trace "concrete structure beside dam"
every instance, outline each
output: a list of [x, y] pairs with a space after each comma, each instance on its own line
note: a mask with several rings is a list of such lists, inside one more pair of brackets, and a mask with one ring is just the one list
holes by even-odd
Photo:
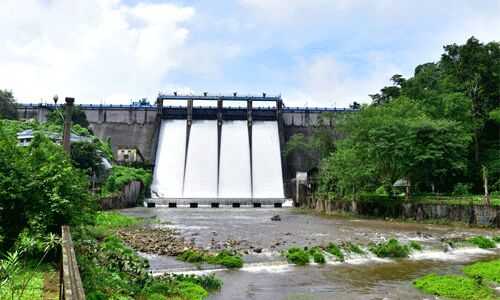
[[[222, 204], [226, 199], [238, 198], [242, 204], [250, 204], [254, 198], [283, 199], [290, 196], [290, 190], [280, 184], [290, 182], [296, 171], [304, 171], [304, 163], [299, 155], [286, 158], [281, 153], [285, 144], [294, 134], [301, 133], [307, 136], [310, 127], [318, 124], [318, 116], [323, 112], [343, 113], [351, 110], [340, 108], [308, 108], [286, 107], [280, 96], [241, 96], [175, 95], [159, 94], [155, 106], [143, 101], [132, 105], [106, 105], [84, 104], [78, 106], [84, 110], [94, 134], [104, 140], [109, 139], [115, 154], [119, 148], [137, 148], [148, 162], [155, 164], [155, 177], [152, 188], [158, 198], [218, 198]], [[42, 122], [46, 121], [46, 116], [55, 106], [45, 104], [22, 104], [18, 110], [20, 118], [36, 118]], [[235, 181], [235, 177], [240, 178], [241, 182]]]

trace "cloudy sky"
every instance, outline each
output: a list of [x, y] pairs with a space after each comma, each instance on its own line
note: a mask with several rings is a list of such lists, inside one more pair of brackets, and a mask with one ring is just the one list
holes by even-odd
[[396, 73], [411, 76], [415, 66], [421, 63], [438, 60], [445, 44], [464, 43], [472, 34], [484, 42], [500, 39], [500, 0], [445, 1], [357, 0], [251, 0], [227, 1], [221, 0], [181, 1], [102, 0], [0, 0], [0, 89], [12, 90], [19, 102], [51, 101], [53, 95], [74, 96], [79, 103], [129, 103], [133, 99], [147, 97], [152, 101], [158, 92], [219, 93], [259, 94], [264, 91], [270, 94], [281, 94], [287, 106], [310, 106], [345, 107], [354, 101], [369, 102], [368, 94], [377, 92]]

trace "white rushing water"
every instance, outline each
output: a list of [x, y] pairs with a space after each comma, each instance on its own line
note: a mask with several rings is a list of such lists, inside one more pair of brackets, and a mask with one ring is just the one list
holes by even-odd
[[185, 146], [186, 136], [186, 120], [167, 120], [162, 122], [160, 131], [153, 180], [151, 188], [153, 197], [158, 198], [174, 197], [172, 198], [182, 197], [182, 191], [184, 167]]
[[252, 141], [253, 187], [253, 194], [254, 198], [284, 198], [280, 147], [279, 138], [278, 125], [276, 121], [258, 121], [253, 123], [252, 127]]
[[250, 159], [249, 141], [247, 121], [225, 121], [222, 126], [221, 141], [219, 190], [219, 198], [251, 198], [251, 182]]
[[[219, 170], [217, 164], [218, 139], [217, 122], [212, 120], [202, 120], [192, 121], [186, 158], [186, 132], [187, 126], [185, 120], [164, 120], [161, 125], [156, 160], [156, 164], [152, 186], [152, 197], [160, 198], [252, 198], [252, 175], [253, 171], [253, 198], [284, 198], [282, 179], [281, 160], [278, 127], [276, 121], [258, 121], [253, 123], [252, 130], [252, 167], [250, 161], [250, 150], [247, 121], [225, 121], [222, 125]], [[217, 177], [219, 171], [219, 194], [217, 192]]]
[[211, 120], [197, 120], [192, 122], [189, 141], [183, 197], [188, 198], [217, 198], [217, 152], [218, 144], [217, 121]]

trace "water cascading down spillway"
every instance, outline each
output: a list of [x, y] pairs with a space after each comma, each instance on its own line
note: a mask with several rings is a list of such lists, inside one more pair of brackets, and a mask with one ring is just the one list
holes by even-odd
[[254, 121], [250, 131], [247, 125], [247, 121], [224, 121], [221, 127], [219, 141], [217, 121], [213, 120], [193, 120], [190, 126], [186, 125], [186, 120], [163, 120], [161, 125], [153, 181], [151, 188], [153, 198], [174, 199], [208, 199], [216, 201], [218, 199], [284, 199], [282, 180], [281, 160], [278, 128], [277, 121]]

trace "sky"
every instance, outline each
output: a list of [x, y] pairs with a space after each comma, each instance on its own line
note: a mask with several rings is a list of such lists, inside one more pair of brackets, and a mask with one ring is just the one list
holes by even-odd
[[483, 42], [500, 41], [500, 0], [441, 1], [417, 0], [308, 0], [217, 0], [183, 1], [99, 0], [0, 0], [0, 89], [12, 90], [17, 100], [24, 103], [52, 102], [53, 95], [58, 94], [59, 98], [75, 97], [77, 103], [129, 104], [133, 100], [147, 98], [153, 103], [158, 92], [192, 94], [231, 94], [236, 91], [240, 95], [256, 94], [281, 95], [287, 106], [347, 107], [352, 102], [370, 102], [369, 96], [390, 83], [389, 78], [396, 73], [409, 78], [418, 64], [438, 61], [445, 45], [454, 43], [462, 44], [473, 35]]

